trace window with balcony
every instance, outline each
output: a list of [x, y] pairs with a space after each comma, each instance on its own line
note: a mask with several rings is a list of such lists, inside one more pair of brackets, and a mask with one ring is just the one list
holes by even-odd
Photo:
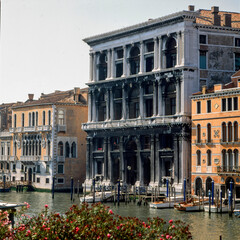
[[226, 159], [226, 150], [224, 150], [226, 149], [222, 150], [222, 171], [226, 171], [227, 162]]
[[71, 156], [72, 158], [76, 158], [76, 144], [74, 141], [71, 146]]
[[101, 53], [103, 54], [100, 54], [99, 58], [98, 71], [99, 74], [98, 75], [99, 81], [104, 80], [107, 78], [107, 60], [108, 62], [107, 55], [105, 53]]
[[63, 156], [63, 143], [61, 140], [58, 144], [58, 156]]
[[95, 141], [95, 147], [97, 148], [94, 148], [98, 151], [102, 151], [103, 149], [103, 138], [96, 138]]
[[65, 157], [69, 158], [70, 156], [70, 146], [68, 142], [66, 142], [65, 145]]
[[98, 121], [105, 121], [107, 117], [106, 112], [106, 94], [105, 92], [101, 92], [98, 99]]
[[122, 117], [122, 88], [117, 88], [115, 89], [114, 90], [114, 119], [116, 120], [120, 120]]
[[164, 96], [165, 100], [165, 115], [175, 115], [176, 113], [176, 87], [175, 83], [169, 83], [165, 88], [165, 92]]
[[207, 150], [207, 166], [211, 166], [212, 164], [212, 160], [211, 159], [212, 157], [211, 150]]
[[199, 150], [197, 150], [197, 166], [201, 166], [201, 151]]
[[130, 66], [130, 75], [137, 74], [139, 73], [140, 69], [140, 51], [138, 47], [133, 47], [130, 51], [130, 56], [129, 60]]
[[65, 121], [65, 116], [64, 111], [60, 109], [59, 111], [58, 109], [58, 124], [60, 125], [64, 125]]
[[232, 140], [232, 124], [230, 121], [228, 124], [228, 142], [231, 142]]
[[42, 124], [43, 126], [46, 125], [46, 115], [45, 111], [43, 111], [43, 115]]
[[151, 82], [146, 84], [145, 83], [144, 90], [144, 99], [145, 115], [146, 117], [150, 117], [153, 116], [153, 83]]
[[171, 68], [175, 66], [176, 64], [176, 40], [174, 38], [170, 37], [167, 41], [166, 46], [166, 68]]

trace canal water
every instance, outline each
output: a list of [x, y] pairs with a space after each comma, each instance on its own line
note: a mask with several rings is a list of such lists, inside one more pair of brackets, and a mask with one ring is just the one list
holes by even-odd
[[[200, 240], [219, 240], [221, 234], [223, 240], [240, 240], [240, 218], [233, 217], [229, 217], [228, 214], [209, 214], [204, 212], [190, 213], [180, 212], [173, 209], [150, 209], [149, 206], [137, 206], [137, 204], [131, 203], [127, 205], [124, 203], [120, 203], [120, 206], [115, 206], [111, 203], [107, 203], [116, 215], [117, 214], [123, 216], [135, 216], [144, 221], [149, 217], [160, 217], [167, 221], [171, 219], [176, 220], [181, 220], [190, 225], [190, 230], [193, 236], [193, 239]], [[51, 193], [29, 192], [17, 193], [13, 191], [9, 193], [0, 193], [0, 200], [5, 202], [14, 202], [18, 203], [27, 202], [31, 205], [27, 213], [31, 215], [38, 213], [43, 209], [45, 204], [48, 204], [51, 211], [62, 213], [66, 212], [73, 204], [80, 204], [75, 194], [75, 201], [71, 203], [70, 197], [70, 193], [56, 193], [53, 200]]]

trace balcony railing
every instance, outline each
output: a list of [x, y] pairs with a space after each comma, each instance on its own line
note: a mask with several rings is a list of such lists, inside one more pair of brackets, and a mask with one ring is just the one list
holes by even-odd
[[65, 156], [57, 156], [57, 162], [65, 162]]
[[9, 131], [11, 133], [15, 133], [30, 132], [48, 131], [52, 130], [51, 129], [51, 125], [46, 125], [42, 126], [30, 126], [24, 127], [10, 128]]
[[35, 162], [40, 160], [40, 156], [21, 156], [20, 159], [20, 161], [24, 161], [29, 162], [27, 161], [31, 162]]
[[5, 155], [0, 155], [0, 161], [8, 161], [9, 160], [9, 156]]
[[15, 161], [19, 159], [18, 158], [17, 156], [10, 156], [9, 160], [11, 161]]
[[12, 136], [10, 132], [11, 131], [7, 132], [0, 132], [0, 137], [11, 137]]
[[238, 166], [218, 166], [217, 168], [217, 172], [220, 173], [240, 173], [240, 167]]
[[57, 129], [59, 133], [60, 132], [66, 132], [66, 125], [58, 125]]

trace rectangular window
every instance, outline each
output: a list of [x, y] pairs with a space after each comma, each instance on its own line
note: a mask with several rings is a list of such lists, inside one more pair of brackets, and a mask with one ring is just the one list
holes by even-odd
[[226, 111], [226, 99], [222, 99], [222, 111]]
[[24, 181], [24, 177], [21, 177], [21, 181]]
[[206, 44], [206, 35], [200, 35], [199, 38], [199, 43], [202, 44]]
[[63, 174], [64, 172], [64, 165], [63, 164], [59, 164], [58, 167], [58, 172], [59, 174]]
[[150, 42], [146, 43], [146, 52], [153, 52], [154, 50], [154, 42]]
[[120, 49], [116, 51], [117, 55], [117, 59], [122, 59], [123, 57], [123, 49]]
[[206, 69], [207, 68], [206, 59], [207, 61], [206, 56], [206, 51], [200, 51], [200, 69]]
[[211, 113], [211, 100], [208, 100], [207, 103], [207, 113]]
[[8, 141], [7, 146], [7, 155], [10, 156], [10, 143]]
[[24, 127], [24, 113], [22, 113], [22, 127]]
[[235, 53], [235, 71], [238, 71], [240, 68], [240, 53]]
[[40, 165], [37, 165], [37, 173], [40, 173]]
[[15, 173], [16, 169], [16, 164], [13, 164], [12, 167], [14, 168], [12, 168]]
[[234, 110], [238, 110], [238, 97], [234, 97], [233, 99], [234, 103]]
[[232, 98], [228, 98], [228, 111], [232, 111]]
[[17, 181], [16, 180], [15, 176], [13, 176], [12, 179], [13, 182]]
[[46, 184], [49, 184], [49, 178], [46, 178]]
[[45, 120], [46, 122], [45, 118], [46, 118], [45, 114], [46, 114], [44, 110], [43, 113], [43, 118], [42, 123], [43, 121], [42, 125], [45, 125]]
[[59, 178], [58, 177], [57, 182], [61, 184], [64, 183], [64, 179], [63, 178]]
[[116, 63], [116, 77], [121, 77], [123, 74], [123, 63], [122, 62], [120, 63]]
[[29, 126], [31, 126], [31, 113], [29, 113]]
[[147, 57], [146, 60], [146, 72], [151, 72], [153, 70], [154, 66], [154, 58], [152, 57]]
[[49, 165], [46, 165], [46, 173], [49, 173]]
[[51, 125], [51, 111], [49, 109], [48, 114], [48, 125]]
[[41, 178], [37, 177], [37, 183], [40, 183], [40, 179]]
[[14, 128], [16, 128], [17, 117], [15, 113], [14, 116]]
[[201, 101], [197, 102], [197, 114], [200, 114], [201, 112], [201, 102], [199, 102]]
[[235, 45], [236, 47], [240, 47], [240, 38], [235, 38]]
[[36, 112], [36, 126], [38, 126], [38, 112]]

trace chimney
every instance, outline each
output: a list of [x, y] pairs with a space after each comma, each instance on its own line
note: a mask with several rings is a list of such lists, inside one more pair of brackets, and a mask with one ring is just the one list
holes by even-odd
[[218, 15], [219, 11], [219, 7], [215, 6], [213, 6], [212, 8], [211, 6], [211, 10], [213, 17], [213, 25], [217, 26], [221, 26], [221, 17], [222, 16]]
[[206, 92], [207, 86], [205, 85], [203, 86], [202, 87], [202, 94], [206, 94]]
[[80, 88], [78, 87], [74, 87], [74, 94], [80, 94]]
[[188, 5], [188, 11], [194, 11], [195, 10], [195, 6], [193, 5]]
[[29, 101], [33, 101], [34, 95], [35, 94], [28, 94], [28, 99]]
[[231, 27], [231, 22], [232, 24], [231, 18], [231, 14], [224, 14], [223, 21], [223, 25], [226, 27]]

